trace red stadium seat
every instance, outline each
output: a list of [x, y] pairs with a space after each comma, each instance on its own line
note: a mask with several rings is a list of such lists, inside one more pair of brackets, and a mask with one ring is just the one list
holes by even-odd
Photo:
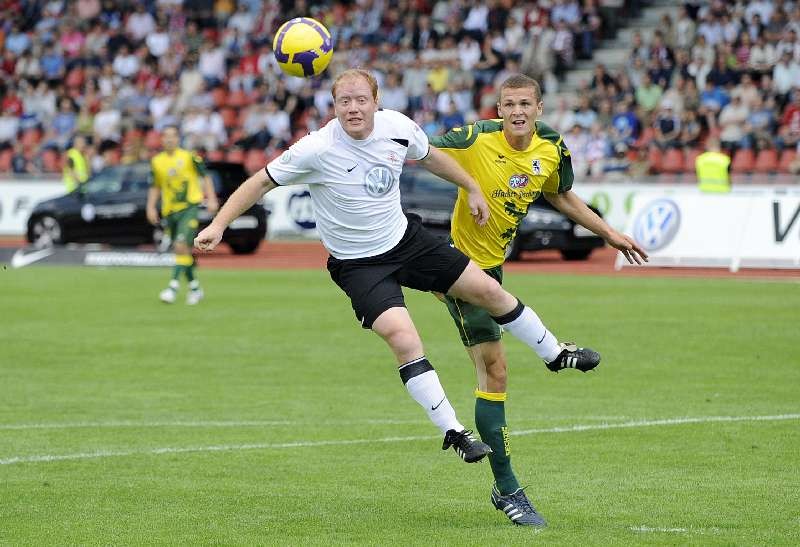
[[734, 154], [731, 165], [731, 173], [750, 173], [753, 171], [755, 164], [755, 155], [752, 149], [739, 149]]
[[655, 173], [661, 172], [662, 164], [662, 154], [661, 150], [654, 146], [653, 146], [648, 149], [647, 158], [651, 171]]
[[684, 160], [683, 171], [687, 173], [695, 173], [696, 169], [695, 163], [697, 158], [702, 152], [701, 150], [697, 149], [688, 149], [684, 151]]
[[238, 148], [233, 148], [227, 152], [226, 157], [226, 161], [238, 163], [243, 163], [245, 156], [244, 151]]
[[639, 138], [633, 143], [632, 148], [642, 148], [648, 146], [654, 138], [655, 132], [652, 127], [646, 127], [640, 134]]
[[149, 150], [153, 151], [159, 149], [161, 146], [161, 134], [153, 128], [146, 134], [144, 142], [144, 146]]
[[12, 172], [12, 167], [11, 163], [13, 155], [13, 149], [8, 148], [0, 151], [0, 172]]
[[781, 173], [789, 173], [789, 167], [793, 161], [797, 158], [797, 151], [794, 149], [784, 149], [780, 156], [779, 164], [778, 168]]
[[212, 99], [216, 108], [220, 108], [224, 106], [227, 102], [228, 94], [224, 87], [215, 87], [211, 92]]
[[240, 108], [246, 106], [250, 103], [250, 99], [244, 91], [238, 90], [240, 91], [235, 91], [229, 94], [227, 98], [227, 106], [236, 108]]
[[245, 155], [244, 163], [245, 169], [249, 175], [265, 167], [267, 163], [267, 155], [262, 149], [253, 149], [248, 151]]
[[776, 173], [778, 170], [778, 155], [776, 149], [763, 149], [758, 152], [754, 166], [754, 172], [759, 173]]
[[673, 148], [669, 148], [664, 154], [661, 160], [661, 172], [673, 174], [682, 173], [684, 166], [684, 157], [681, 150]]
[[225, 152], [221, 150], [212, 150], [207, 152], [206, 157], [207, 161], [223, 161], [225, 158]]

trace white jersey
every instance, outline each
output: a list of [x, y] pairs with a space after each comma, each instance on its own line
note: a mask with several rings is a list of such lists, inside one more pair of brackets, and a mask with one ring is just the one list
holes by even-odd
[[400, 203], [399, 179], [405, 159], [422, 159], [428, 154], [429, 146], [427, 137], [418, 125], [401, 113], [389, 110], [376, 111], [373, 133], [364, 140], [355, 140], [346, 133], [336, 118], [322, 128], [302, 138], [280, 156], [267, 165], [268, 174], [279, 185], [308, 184], [318, 228], [323, 243], [333, 257], [340, 259], [351, 259], [375, 256], [391, 250], [403, 238], [407, 225]]

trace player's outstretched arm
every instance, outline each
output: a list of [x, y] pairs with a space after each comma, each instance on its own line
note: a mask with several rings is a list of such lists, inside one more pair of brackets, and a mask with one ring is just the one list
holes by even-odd
[[583, 226], [602, 238], [611, 246], [619, 250], [631, 265], [635, 263], [640, 265], [648, 261], [648, 255], [632, 238], [615, 230], [593, 211], [573, 192], [570, 190], [560, 194], [544, 193], [545, 198], [555, 207], [574, 221]]
[[427, 156], [420, 162], [423, 167], [432, 173], [445, 179], [455, 184], [466, 191], [468, 196], [468, 203], [472, 214], [478, 224], [482, 226], [489, 220], [489, 207], [478, 184], [455, 160], [437, 148], [431, 145]]
[[224, 230], [230, 223], [253, 205], [266, 193], [277, 186], [264, 168], [260, 170], [244, 182], [228, 199], [208, 227], [201, 231], [194, 240], [194, 247], [204, 251], [212, 251], [221, 240]]

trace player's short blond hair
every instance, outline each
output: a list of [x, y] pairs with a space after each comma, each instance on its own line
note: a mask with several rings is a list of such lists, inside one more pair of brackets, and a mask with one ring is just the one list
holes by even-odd
[[344, 79], [351, 78], [362, 78], [366, 80], [371, 89], [372, 95], [374, 100], [377, 101], [378, 97], [378, 83], [375, 77], [367, 70], [359, 68], [353, 68], [344, 71], [337, 76], [331, 89], [331, 93], [334, 100], [336, 99], [336, 92], [339, 82]]
[[517, 74], [509, 77], [500, 85], [499, 95], [501, 95], [503, 90], [508, 89], [533, 88], [534, 90], [537, 102], [542, 101], [542, 96], [540, 84], [534, 79], [522, 74]]

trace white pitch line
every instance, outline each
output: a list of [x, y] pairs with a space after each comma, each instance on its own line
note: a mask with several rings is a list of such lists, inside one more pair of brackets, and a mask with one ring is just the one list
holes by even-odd
[[687, 417], [647, 420], [640, 420], [611, 424], [589, 424], [541, 429], [533, 429], [514, 431], [510, 432], [511, 435], [524, 435], [540, 433], [556, 433], [631, 428], [706, 423], [755, 421], [776, 421], [800, 419], [800, 414], [783, 414], [779, 415], [755, 416], [721, 416]]
[[[325, 441], [300, 441], [281, 443], [269, 443], [188, 447], [172, 447], [119, 451], [101, 451], [56, 455], [51, 454], [11, 457], [0, 459], [0, 465], [91, 459], [128, 456], [231, 451], [258, 450], [331, 446], [340, 446], [415, 441], [439, 439], [439, 436], [419, 436], [389, 437], [374, 439], [331, 440]], [[800, 419], [800, 414], [783, 414], [779, 415], [751, 416], [716, 416], [675, 418], [644, 421], [634, 421], [616, 424], [589, 424], [517, 431], [511, 434], [520, 436], [534, 434], [563, 433], [643, 427], [664, 426], [726, 422], [756, 422], [793, 420]]]
[[358, 425], [383, 424], [398, 425], [419, 423], [419, 419], [363, 419], [361, 420], [345, 420], [316, 422], [285, 420], [233, 420], [229, 421], [219, 420], [203, 421], [135, 421], [131, 420], [109, 421], [88, 421], [84, 422], [9, 424], [0, 424], [0, 430], [68, 429], [85, 428], [143, 428], [172, 427], [181, 428], [246, 427], [295, 426], [302, 425]]
[[636, 527], [630, 527], [631, 531], [643, 533], [652, 533], [656, 532], [667, 533], [685, 533], [689, 530], [685, 528], [664, 528], [656, 527], [638, 526]]
[[[91, 428], [198, 428], [274, 427], [319, 426], [370, 425], [396, 425], [419, 424], [421, 418], [397, 419], [387, 418], [380, 419], [329, 420], [319, 421], [275, 420], [186, 420], [164, 421], [146, 421], [124, 420], [68, 422], [0, 424], [0, 431], [49, 430]], [[596, 420], [620, 420], [628, 418], [627, 416], [594, 416], [585, 419]], [[536, 421], [538, 419], [515, 419], [516, 423]], [[574, 419], [576, 416], [548, 416], [551, 418]]]

